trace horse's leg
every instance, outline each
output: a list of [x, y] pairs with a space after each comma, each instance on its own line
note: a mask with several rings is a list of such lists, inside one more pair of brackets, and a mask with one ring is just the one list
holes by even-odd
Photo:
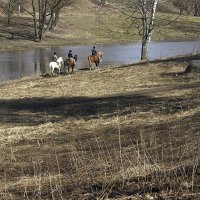
[[50, 75], [52, 78], [53, 73], [53, 69], [51, 65], [50, 70]]
[[96, 63], [96, 68], [98, 68], [100, 61], [98, 61], [100, 60], [96, 61], [95, 65]]
[[54, 75], [54, 68], [52, 66], [52, 78]]
[[64, 75], [66, 72], [66, 68], [65, 63], [64, 61], [63, 71]]
[[90, 60], [89, 63], [90, 70], [92, 70], [92, 65]]
[[98, 62], [95, 62], [95, 68], [98, 68]]
[[68, 64], [68, 74], [70, 74], [70, 66]]

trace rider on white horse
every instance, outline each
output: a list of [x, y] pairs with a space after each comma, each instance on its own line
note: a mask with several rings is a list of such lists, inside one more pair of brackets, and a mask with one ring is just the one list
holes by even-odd
[[62, 57], [59, 57], [58, 59], [57, 57], [57, 61], [53, 61], [49, 63], [50, 74], [53, 75], [54, 70], [55, 68], [58, 69], [60, 75], [60, 73], [61, 67], [64, 62]]
[[58, 58], [56, 52], [54, 52], [52, 58], [53, 61], [57, 63], [59, 62], [57, 62]]

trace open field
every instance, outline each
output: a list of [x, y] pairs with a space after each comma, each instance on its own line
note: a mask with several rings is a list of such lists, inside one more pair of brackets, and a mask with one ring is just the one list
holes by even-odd
[[200, 195], [200, 168], [199, 164], [200, 148], [200, 74], [181, 74], [185, 69], [187, 62], [178, 60], [178, 62], [174, 61], [145, 64], [126, 67], [113, 67], [103, 68], [93, 71], [80, 71], [73, 75], [48, 78], [40, 77], [27, 77], [14, 81], [9, 81], [5, 84], [0, 86], [0, 139], [0, 199], [10, 200], [25, 199], [72, 199], [76, 200], [97, 199], [171, 199], [197, 199]]
[[[73, 75], [63, 75], [56, 77], [32, 76], [13, 81], [8, 81], [0, 87], [0, 200], [45, 200], [49, 199], [56, 200], [128, 200], [155, 199], [183, 200], [199, 199], [200, 193], [200, 74], [191, 73], [187, 74], [183, 73], [187, 65], [187, 61], [194, 58], [190, 56], [186, 59], [172, 59], [167, 61], [137, 64], [124, 66], [111, 66], [92, 71], [80, 70]], [[80, 8], [72, 7], [62, 11], [59, 25], [51, 32], [47, 34], [46, 39], [41, 42], [33, 42], [32, 19], [25, 13], [14, 16], [9, 27], [5, 22], [5, 18], [0, 14], [0, 43], [1, 51], [8, 50], [67, 45], [123, 43], [137, 41], [139, 37], [122, 34], [122, 38], [107, 32], [106, 25], [123, 33], [120, 23], [114, 23], [113, 19], [119, 19], [117, 13], [112, 13], [93, 4], [87, 0], [83, 0]], [[153, 32], [153, 40], [188, 39], [199, 39], [200, 25], [200, 18], [181, 16], [178, 20], [168, 26], [162, 26]], [[167, 19], [174, 19], [177, 15], [162, 13], [156, 13], [161, 16]], [[199, 55], [194, 59], [200, 59]]]

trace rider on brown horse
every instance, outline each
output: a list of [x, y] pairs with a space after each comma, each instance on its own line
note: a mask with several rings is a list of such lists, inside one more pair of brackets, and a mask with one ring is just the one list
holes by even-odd
[[[68, 67], [68, 73], [75, 73], [74, 72], [74, 67], [75, 67], [78, 56], [77, 55], [73, 56], [72, 54], [72, 50], [70, 50], [68, 54], [68, 58], [64, 61], [64, 67]], [[71, 72], [70, 71], [71, 68]]]
[[96, 48], [95, 50], [95, 46], [94, 45], [92, 49], [91, 52], [92, 50], [92, 55], [96, 55], [97, 53]]
[[92, 51], [92, 55], [88, 56], [88, 60], [90, 68], [91, 70], [92, 68], [92, 63], [94, 63], [97, 68], [102, 60], [103, 54], [103, 52], [101, 51], [96, 51], [95, 46], [93, 46]]
[[74, 65], [76, 65], [76, 61], [73, 56], [72, 51], [73, 50], [69, 50], [68, 57], [73, 63], [74, 61]]

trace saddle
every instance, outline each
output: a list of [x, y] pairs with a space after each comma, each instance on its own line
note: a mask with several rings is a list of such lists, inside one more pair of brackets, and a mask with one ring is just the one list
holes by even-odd
[[67, 58], [66, 60], [66, 64], [69, 65], [75, 65], [75, 61], [74, 58]]

